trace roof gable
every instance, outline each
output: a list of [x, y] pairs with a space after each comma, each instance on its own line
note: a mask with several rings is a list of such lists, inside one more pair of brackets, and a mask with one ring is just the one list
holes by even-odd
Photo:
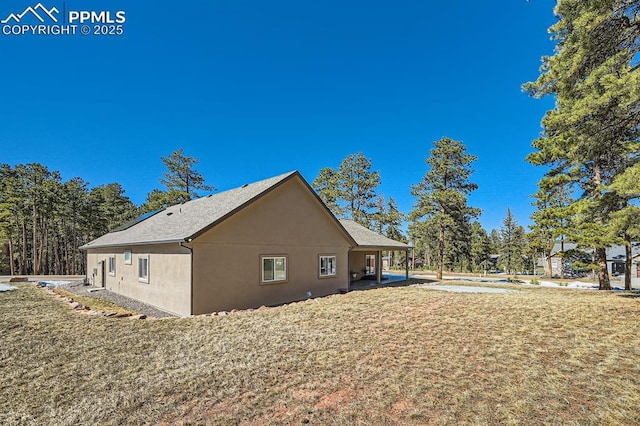
[[98, 238], [81, 247], [81, 249], [87, 249], [101, 247], [155, 244], [186, 241], [194, 238], [249, 204], [254, 200], [295, 176], [305, 181], [298, 172], [294, 171], [219, 193], [196, 199], [185, 203], [172, 206], [141, 221], [121, 231], [113, 231]]

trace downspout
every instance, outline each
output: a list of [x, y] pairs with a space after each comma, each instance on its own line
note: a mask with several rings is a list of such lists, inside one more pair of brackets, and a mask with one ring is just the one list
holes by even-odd
[[[180, 247], [184, 248], [189, 250], [190, 254], [190, 315], [193, 315], [194, 309], [193, 282], [193, 247], [191, 247], [183, 245], [183, 242], [179, 242]], [[190, 243], [193, 240], [190, 238], [186, 238], [185, 241]]]
[[381, 284], [382, 278], [382, 250], [377, 250], [376, 255], [377, 259], [376, 260], [376, 280], [377, 284]]

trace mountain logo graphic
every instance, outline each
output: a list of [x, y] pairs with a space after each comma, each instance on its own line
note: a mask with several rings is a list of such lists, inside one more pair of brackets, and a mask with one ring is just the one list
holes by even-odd
[[59, 10], [54, 7], [49, 10], [39, 2], [37, 5], [33, 7], [29, 6], [21, 13], [18, 14], [12, 13], [5, 19], [0, 22], [0, 23], [7, 24], [11, 22], [18, 23], [28, 14], [32, 15], [42, 23], [46, 22], [43, 16], [47, 17], [55, 23], [59, 22], [54, 14], [58, 14]]

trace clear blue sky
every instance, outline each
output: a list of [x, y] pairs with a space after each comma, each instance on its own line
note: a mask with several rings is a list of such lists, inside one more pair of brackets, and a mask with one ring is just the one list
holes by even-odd
[[[297, 168], [310, 183], [322, 167], [336, 167], [347, 154], [362, 151], [382, 175], [381, 193], [395, 198], [404, 213], [411, 210], [410, 185], [419, 181], [426, 170], [424, 161], [433, 142], [443, 136], [461, 140], [478, 159], [472, 179], [480, 185], [469, 204], [483, 209], [481, 221], [487, 230], [499, 227], [508, 206], [522, 225], [530, 224], [531, 195], [543, 171], [523, 161], [540, 131], [540, 119], [553, 104], [553, 99], [535, 100], [520, 91], [521, 83], [537, 78], [541, 56], [554, 52], [546, 30], [554, 21], [552, 0], [432, 1], [256, 1], [79, 1], [67, 0], [66, 10], [123, 10], [127, 13], [123, 36], [17, 36], [0, 34], [0, 48], [3, 58], [0, 74], [0, 162], [12, 164], [38, 162], [61, 172], [64, 180], [79, 176], [95, 185], [119, 181], [136, 204], [143, 202], [147, 193], [158, 185], [163, 169], [160, 158], [183, 146], [186, 154], [200, 158], [198, 169], [220, 191]], [[0, 20], [39, 1], [7, 0], [0, 5]], [[62, 1], [41, 1], [45, 7], [62, 9]]]

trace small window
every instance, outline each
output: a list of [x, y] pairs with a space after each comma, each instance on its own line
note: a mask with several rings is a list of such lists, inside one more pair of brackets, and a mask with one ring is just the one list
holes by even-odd
[[336, 276], [336, 255], [321, 255], [319, 258], [319, 273], [320, 277]]
[[108, 274], [111, 276], [115, 276], [116, 268], [116, 261], [115, 256], [112, 256], [108, 258]]
[[287, 281], [287, 258], [284, 256], [262, 256], [262, 282], [267, 283]]
[[124, 264], [129, 265], [133, 264], [132, 263], [132, 255], [131, 251], [125, 251], [124, 254]]
[[141, 282], [148, 283], [149, 281], [149, 258], [146, 256], [142, 257], [142, 256], [138, 258], [138, 280]]

